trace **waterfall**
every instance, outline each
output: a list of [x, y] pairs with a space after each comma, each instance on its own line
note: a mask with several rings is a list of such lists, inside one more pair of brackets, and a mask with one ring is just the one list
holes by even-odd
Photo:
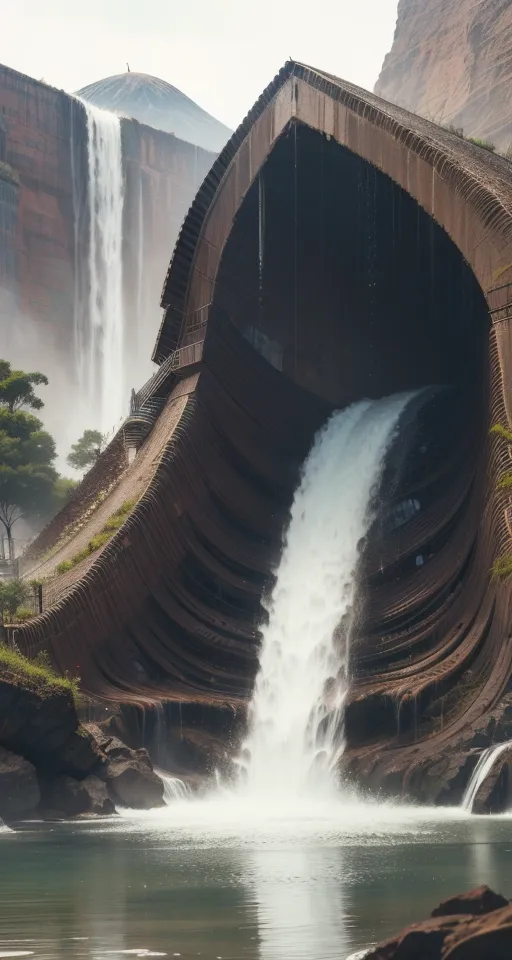
[[88, 258], [88, 302], [80, 312], [87, 320], [77, 325], [77, 348], [81, 419], [88, 418], [86, 426], [108, 433], [116, 426], [127, 411], [127, 386], [124, 382], [125, 324], [124, 326], [122, 243], [124, 188], [120, 117], [80, 100], [86, 113], [88, 161], [88, 205], [90, 216]]
[[504, 751], [512, 746], [512, 741], [506, 741], [483, 750], [464, 794], [462, 801], [462, 806], [467, 812], [471, 813], [473, 808], [474, 801], [481, 786], [492, 770], [495, 762]]
[[334, 786], [333, 770], [343, 741], [343, 710], [350, 668], [350, 635], [356, 592], [356, 575], [361, 543], [369, 528], [387, 449], [410, 395], [399, 395], [377, 401], [362, 401], [341, 412], [336, 412], [319, 432], [303, 468], [302, 477], [293, 502], [289, 524], [269, 608], [269, 623], [263, 628], [259, 668], [249, 712], [249, 732], [240, 757], [245, 791], [250, 795], [299, 797], [304, 791], [326, 793]]
[[189, 785], [179, 778], [170, 775], [165, 773], [161, 770], [155, 768], [155, 772], [163, 782], [164, 786], [164, 793], [163, 798], [166, 805], [170, 805], [176, 800], [190, 799], [193, 795]]

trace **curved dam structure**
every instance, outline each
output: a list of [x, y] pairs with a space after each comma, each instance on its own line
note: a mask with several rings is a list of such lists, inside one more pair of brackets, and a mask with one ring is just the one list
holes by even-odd
[[[511, 459], [507, 441], [489, 434], [490, 425], [512, 423], [508, 379], [512, 361], [512, 164], [322, 71], [289, 61], [265, 91], [215, 162], [186, 217], [163, 288], [164, 316], [153, 356], [160, 370], [132, 400], [132, 415], [67, 509], [36, 542], [26, 563], [29, 576], [47, 577], [48, 610], [18, 631], [17, 642], [31, 654], [45, 646], [61, 669], [79, 673], [86, 693], [126, 703], [165, 701], [243, 707], [254, 684], [263, 598], [268, 593], [299, 471], [317, 430], [332, 412], [359, 400], [416, 390], [400, 424], [400, 439], [388, 456], [377, 515], [368, 534], [360, 570], [361, 598], [352, 639], [352, 679], [346, 710], [347, 768], [367, 783], [424, 797], [447, 798], [428, 783], [449, 783], [447, 745], [459, 745], [497, 707], [507, 690], [512, 664], [510, 625], [511, 581], [491, 578], [493, 562], [512, 551], [508, 521], [509, 496], [498, 484]], [[138, 501], [123, 526], [104, 547], [55, 577], [56, 569], [129, 498]]]

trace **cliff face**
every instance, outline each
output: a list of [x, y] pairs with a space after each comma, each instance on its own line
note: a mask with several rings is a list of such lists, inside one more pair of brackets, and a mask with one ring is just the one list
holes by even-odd
[[[17, 365], [43, 370], [51, 380], [45, 395], [44, 424], [53, 432], [63, 455], [79, 433], [75, 417], [79, 358], [75, 333], [79, 304], [87, 303], [87, 245], [91, 212], [88, 208], [87, 132], [85, 110], [73, 97], [0, 65], [0, 353]], [[138, 387], [151, 372], [150, 355], [160, 319], [159, 298], [169, 259], [183, 218], [215, 155], [162, 131], [143, 126], [135, 120], [122, 119], [124, 194], [123, 219], [123, 266], [126, 337], [125, 375], [128, 386]]]
[[512, 83], [512, 6], [508, 0], [421, 0], [399, 0], [396, 30], [392, 49], [385, 59], [375, 91], [379, 96], [444, 125], [462, 127], [467, 135], [489, 139], [504, 151], [512, 146], [512, 112], [510, 94]]

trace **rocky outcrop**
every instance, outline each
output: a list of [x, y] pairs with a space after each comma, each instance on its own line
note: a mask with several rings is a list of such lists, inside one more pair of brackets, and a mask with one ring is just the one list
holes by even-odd
[[37, 775], [35, 768], [30, 762], [0, 747], [0, 818], [7, 822], [17, 819], [21, 819], [37, 809], [40, 799], [40, 792]]
[[71, 691], [55, 689], [51, 682], [44, 684], [40, 677], [23, 679], [13, 675], [0, 678], [0, 818], [8, 823], [36, 815], [48, 818], [114, 814], [116, 805], [139, 809], [163, 806], [163, 782], [154, 772], [146, 750], [132, 750], [116, 738], [105, 736], [98, 727], [80, 725]]
[[5, 678], [0, 680], [0, 744], [7, 749], [21, 755], [32, 763], [46, 775], [66, 774], [80, 778], [85, 776], [101, 759], [101, 754], [92, 736], [80, 727], [71, 692], [60, 692], [32, 689], [25, 684]]
[[512, 907], [506, 899], [484, 886], [477, 889], [450, 899], [433, 911], [431, 919], [411, 926], [389, 941], [369, 950], [365, 955], [365, 960], [444, 960], [481, 960], [488, 957], [494, 960], [505, 960], [512, 955]]
[[499, 754], [477, 792], [472, 809], [474, 814], [493, 814], [505, 812], [512, 804], [512, 693], [507, 693], [494, 709], [452, 739], [448, 750], [441, 745], [435, 752], [426, 744], [404, 745], [404, 749], [379, 750], [348, 748], [341, 761], [340, 775], [367, 789], [378, 791], [384, 796], [431, 805], [457, 806], [461, 804], [472, 775], [484, 751], [510, 741], [510, 747]]
[[145, 749], [132, 750], [115, 737], [106, 737], [96, 725], [87, 725], [87, 732], [92, 736], [102, 752], [102, 761], [96, 768], [98, 776], [105, 781], [111, 798], [117, 805], [134, 809], [148, 809], [164, 805], [164, 786], [160, 777], [154, 773], [148, 753]]
[[80, 781], [68, 776], [57, 777], [43, 792], [42, 811], [44, 819], [58, 819], [85, 816], [105, 816], [115, 813], [115, 807], [105, 783], [97, 777], [91, 775]]
[[510, 91], [512, 84], [512, 7], [507, 0], [420, 0], [400, 0], [394, 42], [391, 50], [386, 57], [375, 90], [382, 97], [439, 123], [463, 128], [466, 135], [489, 139], [502, 149], [512, 147], [512, 114], [510, 110]]

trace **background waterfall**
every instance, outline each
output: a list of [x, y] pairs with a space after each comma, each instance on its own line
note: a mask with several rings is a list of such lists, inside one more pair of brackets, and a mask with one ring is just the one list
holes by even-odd
[[81, 101], [86, 112], [87, 126], [89, 210], [90, 216], [88, 258], [88, 279], [87, 304], [75, 313], [86, 320], [75, 324], [80, 402], [80, 421], [86, 426], [109, 434], [127, 412], [127, 386], [124, 382], [125, 329], [123, 303], [123, 266], [122, 249], [124, 186], [122, 158], [121, 124], [118, 116]]
[[350, 621], [356, 592], [356, 572], [361, 541], [367, 532], [372, 518], [371, 507], [381, 478], [385, 454], [401, 414], [411, 395], [399, 395], [377, 401], [363, 401], [334, 414], [317, 436], [304, 466], [301, 482], [296, 493], [269, 610], [269, 621], [263, 632], [259, 669], [250, 709], [249, 735], [242, 750], [241, 763], [246, 769], [246, 791], [251, 795], [283, 795], [296, 797], [305, 791], [325, 794], [332, 786], [332, 772], [342, 740], [343, 705], [346, 695], [349, 666]]

